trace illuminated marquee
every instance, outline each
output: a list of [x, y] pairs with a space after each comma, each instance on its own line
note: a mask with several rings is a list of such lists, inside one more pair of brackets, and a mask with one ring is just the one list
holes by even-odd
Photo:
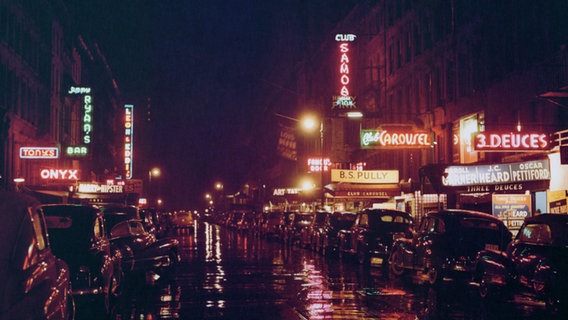
[[323, 171], [329, 171], [332, 164], [331, 160], [328, 158], [324, 158], [322, 162], [322, 158], [308, 158], [307, 162], [309, 170], [309, 171], [314, 172], [321, 172], [323, 167]]
[[432, 144], [431, 138], [429, 132], [414, 130], [410, 127], [394, 126], [392, 128], [388, 127], [384, 127], [376, 130], [371, 129], [361, 130], [360, 133], [360, 137], [361, 147], [366, 149], [377, 148], [430, 148]]
[[83, 193], [123, 193], [123, 185], [104, 185], [92, 183], [79, 183], [78, 186], [78, 190], [76, 191]]
[[340, 85], [339, 96], [333, 96], [333, 108], [340, 109], [350, 109], [355, 108], [355, 99], [350, 95], [349, 86], [351, 81], [350, 68], [350, 48], [349, 46], [351, 42], [355, 41], [357, 35], [351, 34], [335, 34], [335, 41], [339, 42], [339, 51], [340, 55], [339, 68], [339, 79]]
[[532, 161], [503, 164], [467, 166], [448, 166], [444, 171], [442, 178], [442, 184], [445, 186], [457, 187], [462, 186], [487, 185], [501, 184], [505, 185], [508, 189], [496, 190], [499, 191], [510, 191], [520, 187], [513, 184], [520, 184], [524, 182], [546, 180], [550, 180], [551, 176], [548, 160], [536, 160]]
[[474, 134], [474, 149], [477, 151], [501, 151], [499, 152], [508, 151], [513, 152], [542, 151], [550, 149], [550, 140], [548, 135], [543, 133], [490, 133], [482, 132]]
[[20, 158], [37, 159], [55, 159], [59, 157], [59, 149], [56, 147], [20, 147]]
[[129, 104], [125, 105], [124, 134], [124, 154], [125, 176], [126, 179], [132, 179], [133, 163], [133, 126], [134, 124], [133, 119], [134, 115], [133, 110], [134, 106]]
[[78, 176], [79, 170], [77, 169], [42, 169], [40, 172], [40, 176], [42, 179], [51, 180], [78, 180]]

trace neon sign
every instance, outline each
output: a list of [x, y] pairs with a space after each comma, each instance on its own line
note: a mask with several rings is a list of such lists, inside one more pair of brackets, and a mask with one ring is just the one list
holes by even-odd
[[87, 155], [88, 151], [87, 145], [91, 144], [92, 137], [91, 137], [93, 129], [93, 108], [91, 91], [91, 87], [75, 87], [71, 86], [68, 92], [69, 95], [83, 95], [82, 103], [83, 101], [83, 112], [81, 129], [82, 136], [81, 140], [83, 145], [70, 146], [66, 148], [66, 154], [69, 156], [83, 156]]
[[357, 39], [355, 34], [335, 34], [335, 40], [340, 43], [339, 46], [340, 57], [339, 66], [339, 81], [340, 85], [339, 96], [334, 96], [333, 108], [337, 108], [341, 109], [346, 108], [350, 109], [355, 107], [355, 103], [354, 99], [350, 94], [349, 88], [350, 82], [350, 55], [349, 57], [350, 49], [349, 44]]
[[40, 176], [42, 179], [57, 180], [78, 180], [78, 169], [42, 169], [40, 172]]
[[321, 158], [308, 158], [307, 162], [309, 170], [309, 171], [314, 172], [321, 172], [323, 168], [323, 171], [329, 171], [330, 168], [332, 164], [331, 160], [328, 158], [323, 158], [323, 162]]
[[103, 184], [87, 183], [79, 183], [78, 188], [78, 192], [85, 193], [123, 193], [123, 185], [107, 185]]
[[490, 133], [483, 132], [474, 134], [474, 150], [479, 151], [508, 151], [512, 152], [523, 151], [523, 152], [530, 151], [541, 151], [550, 149], [550, 141], [547, 134], [539, 133]]
[[432, 144], [429, 133], [425, 131], [419, 131], [406, 128], [395, 127], [391, 128], [386, 128], [375, 130], [361, 130], [360, 137], [361, 147], [369, 149], [374, 148], [430, 148]]
[[88, 153], [88, 148], [84, 146], [70, 146], [66, 148], [66, 154], [69, 156], [86, 156]]
[[59, 149], [56, 147], [20, 147], [20, 158], [37, 159], [55, 159], [59, 157]]
[[134, 106], [129, 104], [125, 105], [124, 134], [124, 155], [125, 175], [126, 179], [132, 179], [133, 163], [133, 126], [134, 124], [133, 119], [134, 115], [133, 110]]

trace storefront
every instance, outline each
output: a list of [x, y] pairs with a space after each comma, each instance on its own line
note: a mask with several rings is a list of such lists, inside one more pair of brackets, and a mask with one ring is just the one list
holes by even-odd
[[439, 166], [431, 167], [423, 172], [429, 174], [428, 178], [436, 188], [438, 192], [455, 195], [456, 202], [454, 207], [480, 211], [495, 215], [503, 220], [511, 230], [519, 229], [520, 223], [525, 217], [534, 215], [537, 209], [535, 205], [536, 193], [545, 192], [549, 189], [550, 180], [552, 175], [549, 159], [544, 159], [484, 165], [471, 165]]

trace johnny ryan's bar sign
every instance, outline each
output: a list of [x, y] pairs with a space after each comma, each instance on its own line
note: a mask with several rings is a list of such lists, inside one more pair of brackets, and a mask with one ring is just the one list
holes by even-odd
[[546, 180], [550, 180], [550, 172], [548, 160], [538, 160], [532, 161], [503, 164], [484, 165], [474, 166], [448, 166], [445, 170], [442, 182], [444, 186], [455, 187], [477, 185], [484, 185], [505, 184]]

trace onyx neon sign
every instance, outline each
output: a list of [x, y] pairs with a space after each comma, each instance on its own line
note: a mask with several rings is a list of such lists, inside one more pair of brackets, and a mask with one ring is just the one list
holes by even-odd
[[42, 179], [49, 180], [78, 180], [79, 169], [42, 169], [40, 172], [40, 176]]
[[506, 133], [492, 133], [482, 132], [480, 133], [475, 133], [473, 138], [474, 144], [474, 150], [479, 151], [492, 151], [501, 152], [505, 151], [514, 152], [541, 151], [550, 150], [550, 139], [548, 134], [540, 133], [516, 133], [512, 132]]

